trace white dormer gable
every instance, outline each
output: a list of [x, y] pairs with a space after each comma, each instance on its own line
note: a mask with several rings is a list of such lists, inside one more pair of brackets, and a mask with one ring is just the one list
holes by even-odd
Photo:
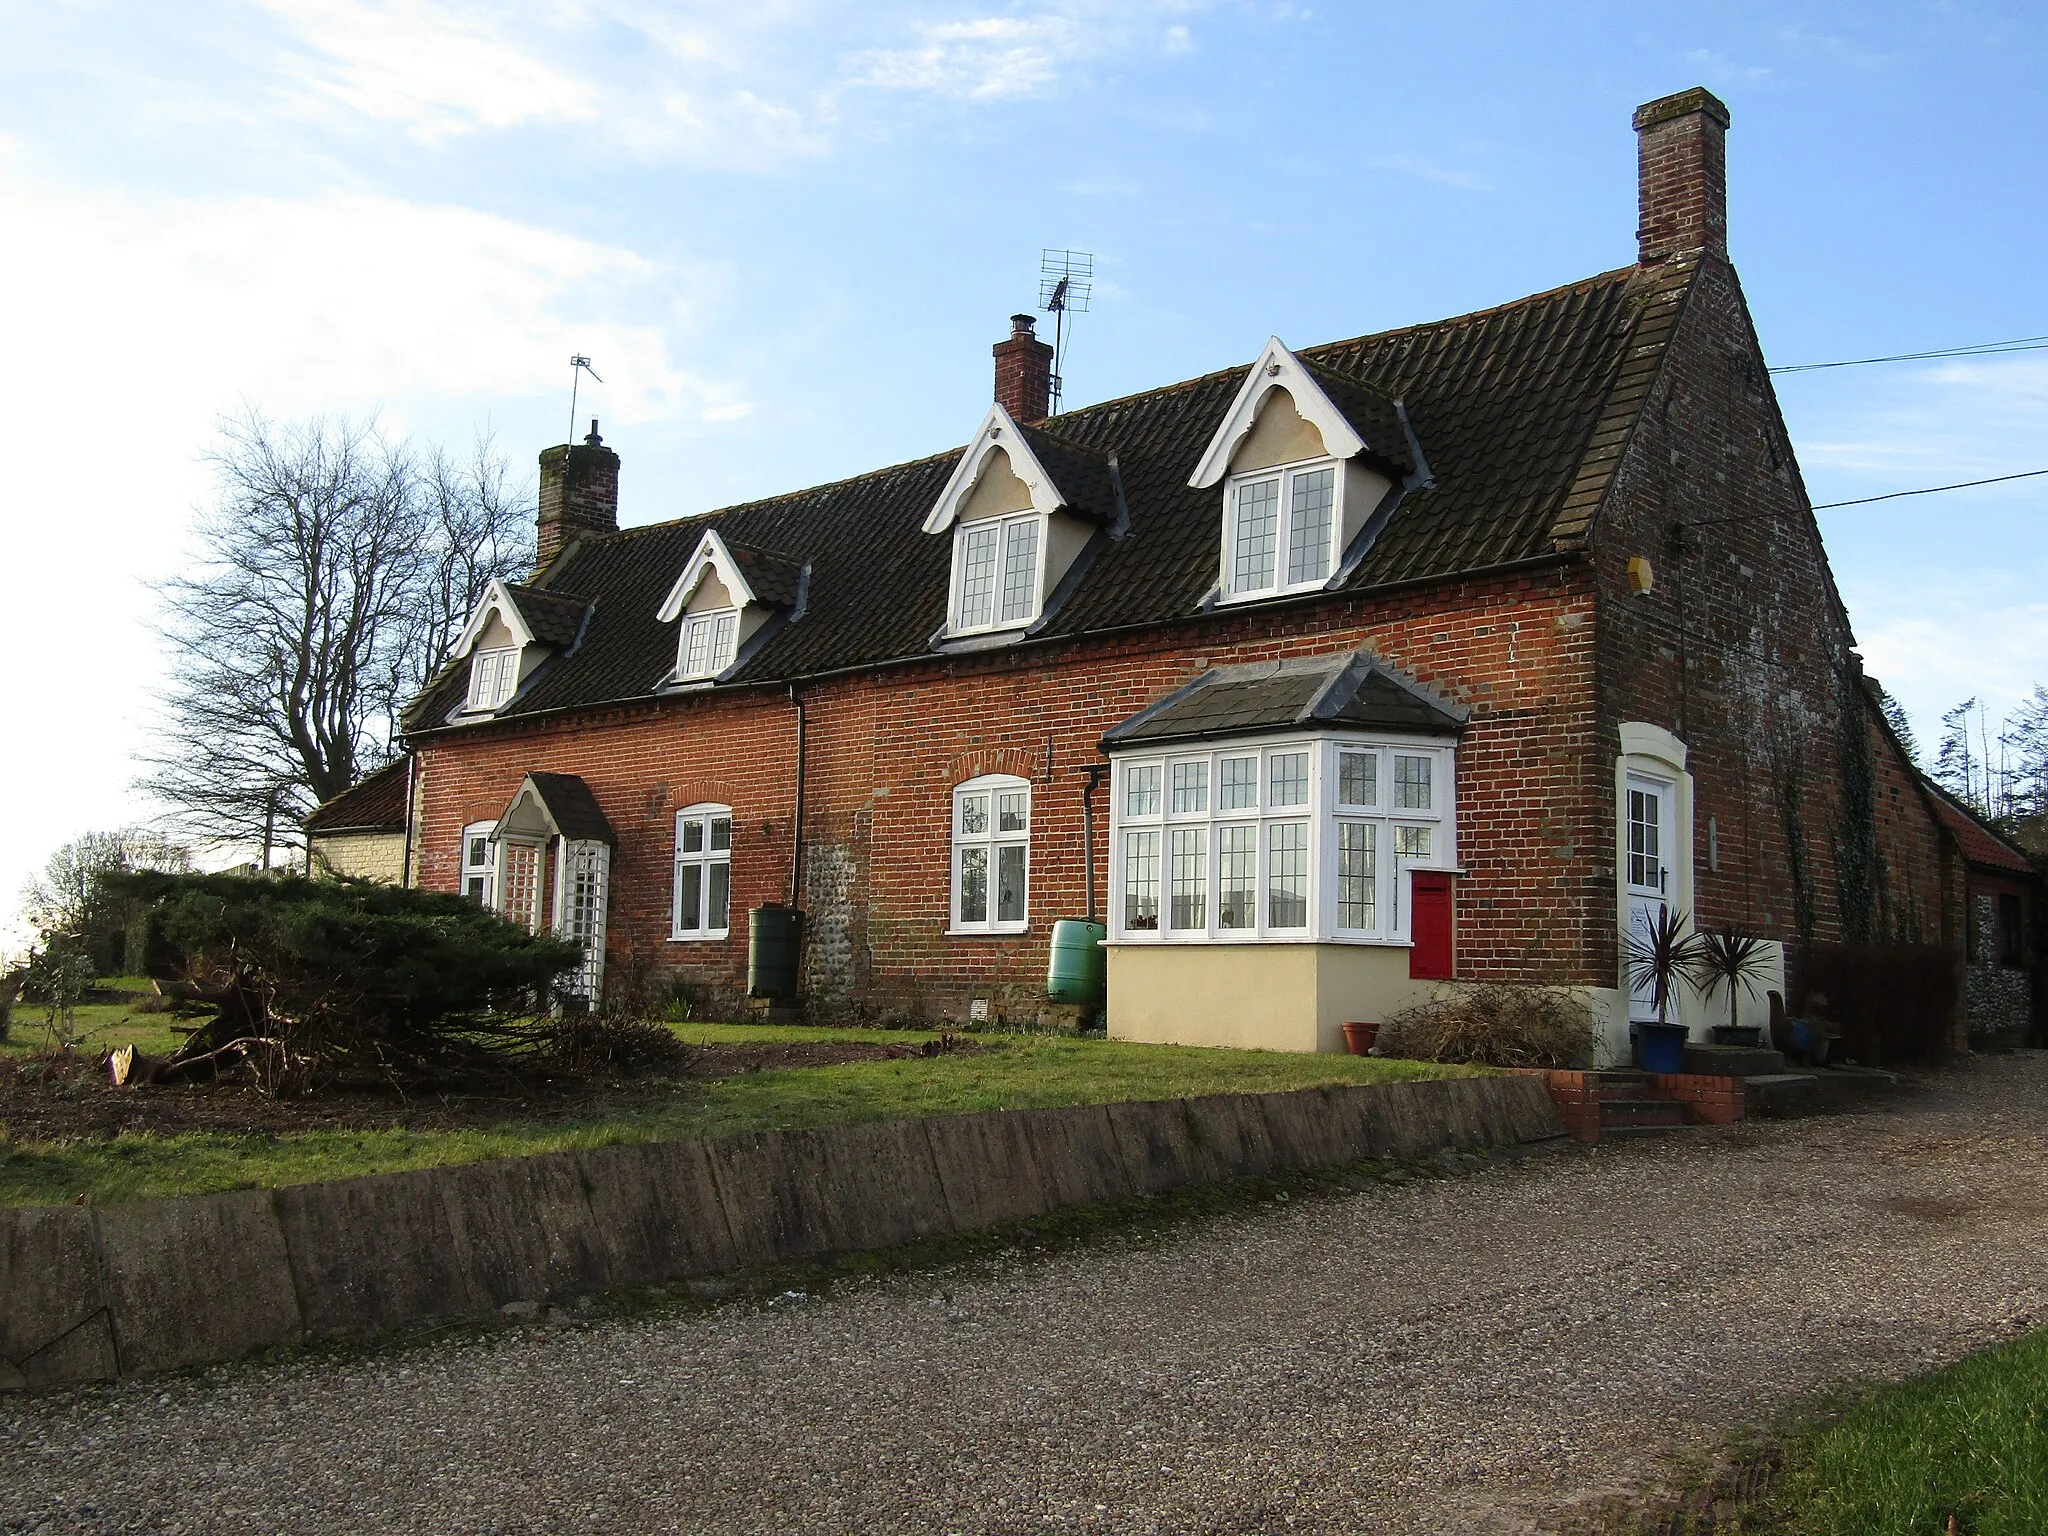
[[760, 602], [725, 542], [714, 528], [706, 531], [682, 573], [665, 598], [657, 614], [657, 619], [664, 623], [674, 622], [684, 614], [708, 577], [715, 579], [730, 607], [743, 608]]
[[[997, 510], [1032, 510], [1044, 515], [1057, 510], [1065, 500], [1006, 409], [999, 402], [991, 407], [922, 527], [927, 535], [945, 532], [964, 517], [982, 509], [974, 504], [995, 497], [1015, 503]], [[1021, 494], [1010, 490], [1010, 480], [1023, 487]]]
[[466, 712], [485, 713], [495, 711], [509, 701], [540, 654], [534, 634], [502, 580], [493, 580], [457, 643], [456, 652], [470, 659], [469, 687], [463, 708]]
[[1302, 362], [1275, 337], [1270, 339], [1246, 378], [1188, 482], [1193, 489], [1216, 487], [1230, 471], [1241, 445], [1253, 432], [1270, 395], [1277, 390], [1285, 391], [1294, 412], [1320, 435], [1320, 455], [1347, 461], [1362, 451], [1367, 445]]

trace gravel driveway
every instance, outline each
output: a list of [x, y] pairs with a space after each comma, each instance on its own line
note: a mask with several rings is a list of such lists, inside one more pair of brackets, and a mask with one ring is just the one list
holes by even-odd
[[1151, 1246], [1117, 1246], [876, 1283], [819, 1300], [566, 1330], [522, 1329], [398, 1356], [253, 1369], [0, 1402], [0, 1530], [179, 1532], [1511, 1532], [1550, 1529], [1589, 1499], [1641, 1485], [1730, 1431], [1832, 1382], [1915, 1373], [2048, 1318], [2048, 1052], [1966, 1061], [1923, 1091], [1857, 1113], [1548, 1153], [1467, 1176], [1374, 1187], [1352, 1197], [1276, 1204]]

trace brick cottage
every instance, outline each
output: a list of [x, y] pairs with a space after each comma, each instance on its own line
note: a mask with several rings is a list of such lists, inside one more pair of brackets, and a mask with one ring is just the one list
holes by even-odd
[[617, 527], [619, 458], [597, 435], [541, 454], [539, 570], [489, 593], [451, 666], [409, 709], [415, 878], [589, 940], [583, 991], [612, 997], [677, 984], [724, 1008], [744, 989], [749, 911], [770, 903], [803, 909], [802, 999], [811, 1010], [1024, 1017], [1043, 1009], [1051, 923], [1099, 911], [1107, 926], [1108, 1028], [1122, 1038], [1336, 1050], [1344, 1019], [1377, 1019], [1443, 985], [1538, 981], [1583, 989], [1610, 1059], [1626, 1055], [1632, 1013], [1620, 935], [1664, 907], [1773, 940], [1822, 939], [1946, 935], [1941, 834], [1933, 807], [1872, 702], [1726, 244], [1723, 104], [1696, 88], [1637, 111], [1641, 217], [1635, 264], [1474, 315], [1295, 350], [1271, 340], [1250, 366], [1049, 417], [1050, 352], [1023, 315], [996, 349], [995, 399], [964, 450], [670, 523]]

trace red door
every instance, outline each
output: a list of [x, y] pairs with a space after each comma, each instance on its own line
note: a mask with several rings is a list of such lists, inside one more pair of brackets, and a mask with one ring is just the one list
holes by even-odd
[[1452, 875], [1445, 871], [1417, 871], [1412, 874], [1411, 901], [1411, 938], [1410, 967], [1412, 979], [1449, 980], [1454, 974]]

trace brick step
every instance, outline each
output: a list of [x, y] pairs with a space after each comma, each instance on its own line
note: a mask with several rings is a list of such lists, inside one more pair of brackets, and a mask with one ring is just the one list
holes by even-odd
[[1691, 1118], [1685, 1105], [1672, 1099], [1644, 1098], [1608, 1098], [1601, 1102], [1601, 1123], [1603, 1134], [1624, 1127], [1674, 1127], [1691, 1124]]
[[1604, 1071], [1586, 1074], [1598, 1097], [1604, 1101], [1622, 1099], [1642, 1099], [1654, 1096], [1651, 1074], [1632, 1071]]

